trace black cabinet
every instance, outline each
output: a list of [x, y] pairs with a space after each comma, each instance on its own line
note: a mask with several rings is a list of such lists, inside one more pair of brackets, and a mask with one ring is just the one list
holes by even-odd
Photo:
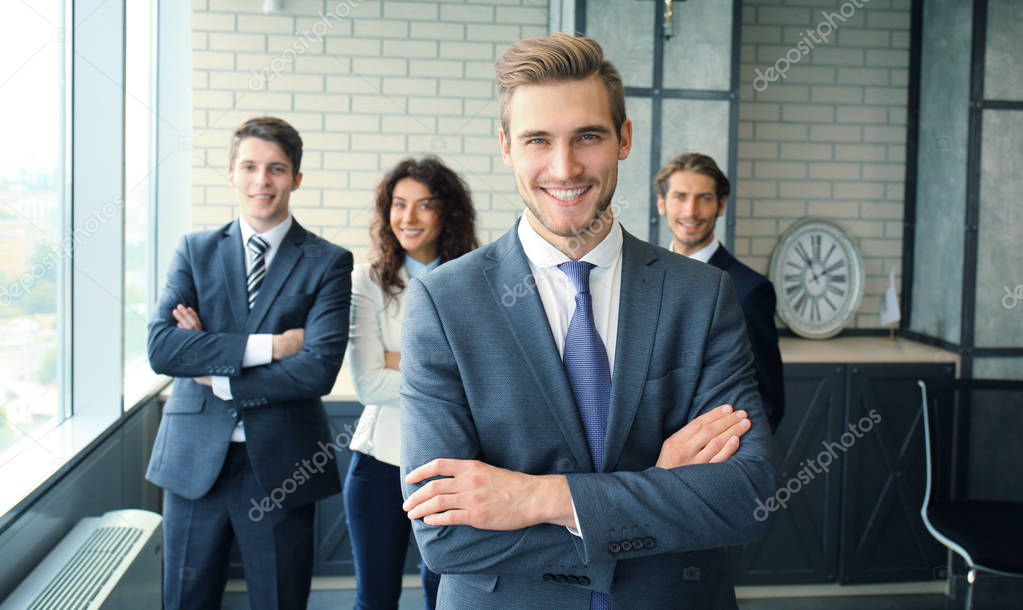
[[777, 499], [778, 503], [769, 535], [763, 541], [736, 551], [733, 563], [736, 583], [748, 585], [824, 583], [828, 582], [857, 583], [926, 580], [934, 577], [935, 569], [945, 565], [945, 550], [928, 535], [918, 515], [924, 490], [923, 433], [917, 378], [930, 382], [954, 379], [954, 366], [945, 364], [787, 364], [785, 368], [786, 412], [774, 440], [779, 472]]
[[[354, 576], [354, 565], [342, 495], [338, 494], [318, 502], [314, 527], [315, 535], [314, 576]], [[345, 448], [338, 456], [337, 467], [343, 482], [352, 455], [347, 446], [364, 407], [358, 402], [325, 402], [325, 408], [330, 422], [332, 437], [336, 443]], [[412, 537], [406, 556], [405, 569], [406, 574], [418, 573], [419, 552]], [[240, 554], [236, 542], [232, 551], [230, 578], [244, 578]]]

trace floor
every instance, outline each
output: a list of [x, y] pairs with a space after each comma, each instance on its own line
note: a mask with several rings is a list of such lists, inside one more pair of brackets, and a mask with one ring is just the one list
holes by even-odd
[[[802, 597], [785, 597], [746, 599], [739, 599], [739, 610], [957, 610], [964, 607], [963, 603], [951, 600], [940, 594], [901, 594], [897, 595], [873, 595]], [[979, 582], [974, 607], [980, 610], [1018, 610], [1023, 607], [1023, 582], [1000, 582]], [[314, 590], [310, 597], [308, 610], [346, 610], [353, 607], [355, 592], [349, 588], [344, 589]], [[420, 610], [423, 606], [422, 590], [409, 586], [404, 589], [400, 601], [400, 610]], [[246, 592], [234, 590], [229, 586], [229, 592], [224, 595], [223, 610], [249, 610]]]

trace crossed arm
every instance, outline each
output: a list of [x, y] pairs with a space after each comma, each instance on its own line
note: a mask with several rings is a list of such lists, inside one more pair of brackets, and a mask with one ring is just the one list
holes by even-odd
[[[767, 460], [767, 427], [756, 396], [750, 353], [738, 303], [729, 281], [721, 281], [716, 312], [708, 331], [704, 364], [691, 412], [701, 414], [663, 442], [656, 465], [643, 471], [535, 476], [490, 466], [479, 459], [481, 450], [453, 354], [432, 299], [420, 282], [410, 283], [404, 329], [403, 433], [406, 507], [425, 560], [433, 570], [443, 573], [533, 574], [544, 563], [587, 566], [595, 590], [608, 590], [616, 558], [608, 552], [609, 534], [618, 528], [644, 522], [663, 534], [657, 549], [633, 553], [632, 557], [737, 544], [760, 538], [768, 525], [753, 522], [754, 497], [765, 496], [773, 483], [773, 472]], [[583, 538], [571, 535], [563, 526], [579, 526]], [[731, 404], [755, 406], [755, 412], [731, 409]], [[751, 443], [736, 438], [753, 431]], [[580, 522], [573, 518], [573, 501]]]

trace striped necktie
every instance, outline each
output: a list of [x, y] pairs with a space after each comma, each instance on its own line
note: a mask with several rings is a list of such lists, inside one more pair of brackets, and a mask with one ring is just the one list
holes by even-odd
[[[586, 435], [595, 470], [600, 471], [604, 453], [604, 442], [610, 404], [611, 376], [606, 348], [595, 326], [591, 295], [589, 289], [589, 274], [594, 265], [588, 262], [570, 261], [558, 265], [559, 269], [567, 275], [577, 290], [575, 301], [576, 306], [567, 331], [563, 355], [564, 366]], [[592, 592], [590, 603], [590, 610], [610, 610], [612, 606], [609, 595], [599, 592]]]
[[249, 239], [247, 245], [250, 254], [251, 266], [247, 278], [248, 306], [250, 310], [254, 307], [254, 303], [266, 274], [267, 269], [266, 264], [266, 253], [269, 249], [269, 245], [263, 238], [258, 235], [252, 235]]

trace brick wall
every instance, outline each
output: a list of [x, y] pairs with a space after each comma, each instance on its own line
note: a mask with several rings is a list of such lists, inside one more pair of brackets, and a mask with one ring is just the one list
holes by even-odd
[[522, 208], [510, 171], [504, 167], [497, 144], [498, 115], [492, 63], [516, 39], [547, 34], [547, 3], [534, 0], [415, 1], [369, 0], [284, 0], [281, 13], [262, 15], [260, 0], [193, 0], [193, 67], [194, 145], [192, 219], [195, 228], [209, 228], [231, 220], [238, 214], [227, 179], [227, 150], [232, 129], [252, 115], [273, 114], [289, 120], [302, 134], [305, 144], [303, 186], [291, 196], [295, 215], [306, 227], [354, 251], [360, 261], [368, 251], [373, 190], [386, 170], [406, 155], [436, 154], [468, 180], [479, 215], [479, 237], [486, 244], [507, 230]]
[[[901, 273], [910, 11], [910, 0], [773, 0], [744, 0], [742, 8], [741, 90], [736, 211], [736, 252], [749, 266], [766, 273], [770, 255], [781, 233], [795, 221], [808, 215], [837, 221], [858, 243], [865, 260], [866, 282], [864, 300], [852, 327], [879, 327], [878, 310], [890, 266]], [[784, 69], [786, 54], [791, 61], [783, 79], [768, 68]]]

